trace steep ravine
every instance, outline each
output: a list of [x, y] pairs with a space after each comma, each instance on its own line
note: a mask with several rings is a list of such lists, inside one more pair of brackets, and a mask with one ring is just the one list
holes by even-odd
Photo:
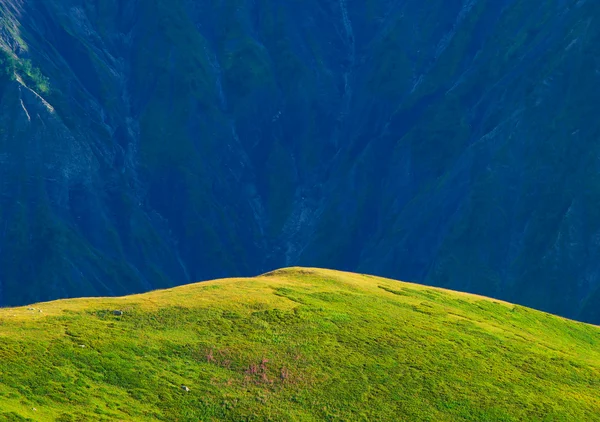
[[365, 272], [485, 294], [575, 318], [599, 322], [600, 228], [599, 128], [594, 110], [600, 99], [599, 5], [581, 1], [402, 0], [277, 2], [273, 0], [202, 2], [189, 1], [53, 0], [38, 2], [0, 0], [0, 43], [4, 52], [0, 94], [0, 304], [12, 305], [66, 296], [122, 294], [217, 277], [255, 274], [287, 265], [309, 265]]

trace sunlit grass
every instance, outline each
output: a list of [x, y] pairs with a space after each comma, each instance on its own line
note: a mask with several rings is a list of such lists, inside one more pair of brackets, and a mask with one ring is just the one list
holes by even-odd
[[600, 329], [510, 304], [479, 297], [367, 276], [323, 270], [293, 268], [250, 279], [221, 280], [121, 298], [66, 300], [0, 311], [0, 420], [166, 420], [351, 420], [510, 421], [515, 420], [587, 421], [600, 420]]

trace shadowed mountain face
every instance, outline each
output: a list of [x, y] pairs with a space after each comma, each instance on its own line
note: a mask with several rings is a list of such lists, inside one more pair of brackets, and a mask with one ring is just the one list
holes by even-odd
[[461, 0], [278, 1], [84, 0], [0, 0], [2, 59], [0, 90], [0, 304], [11, 305], [59, 297], [120, 294], [223, 276], [249, 275], [288, 265], [310, 265], [365, 272], [485, 294], [587, 321], [600, 322], [600, 124], [600, 5], [593, 1]]

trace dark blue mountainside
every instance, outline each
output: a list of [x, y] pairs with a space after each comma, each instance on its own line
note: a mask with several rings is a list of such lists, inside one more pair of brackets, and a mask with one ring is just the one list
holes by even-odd
[[0, 304], [13, 305], [60, 297], [122, 294], [223, 276], [250, 275], [289, 265], [317, 266], [371, 273], [488, 295], [587, 321], [600, 322], [600, 2], [588, 0], [317, 0], [295, 1], [267, 0], [0, 0]]

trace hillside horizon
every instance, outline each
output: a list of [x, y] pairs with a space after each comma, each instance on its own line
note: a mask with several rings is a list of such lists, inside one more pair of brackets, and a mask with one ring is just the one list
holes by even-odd
[[275, 420], [488, 421], [551, 420], [600, 421], [600, 328], [492, 299], [376, 277], [321, 269], [296, 267], [271, 272], [255, 278], [217, 280], [119, 298], [69, 299], [0, 311], [0, 420], [5, 421], [160, 421]]

